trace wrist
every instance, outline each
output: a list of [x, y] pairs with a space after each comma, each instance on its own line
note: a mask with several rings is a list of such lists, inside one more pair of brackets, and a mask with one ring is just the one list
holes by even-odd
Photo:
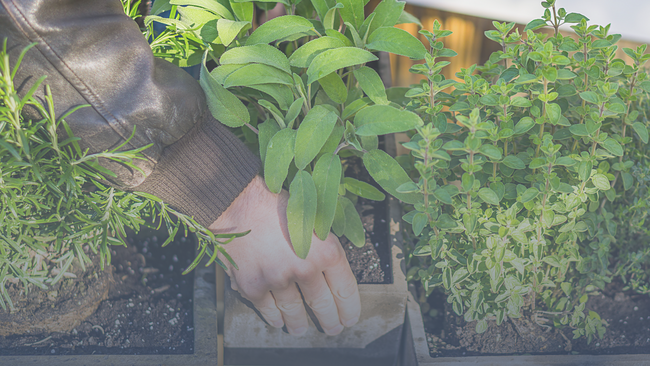
[[208, 229], [216, 233], [231, 232], [241, 232], [251, 229], [247, 223], [250, 223], [256, 212], [265, 211], [264, 208], [272, 204], [277, 201], [277, 195], [269, 191], [262, 177], [257, 174], [253, 179], [235, 199], [230, 205]]

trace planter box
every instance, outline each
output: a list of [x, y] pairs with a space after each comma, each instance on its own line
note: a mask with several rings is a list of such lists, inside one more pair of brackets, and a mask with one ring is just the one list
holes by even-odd
[[94, 365], [148, 366], [159, 365], [171, 366], [175, 365], [182, 366], [193, 365], [200, 366], [217, 364], [217, 320], [215, 274], [215, 266], [206, 267], [200, 264], [195, 270], [193, 309], [194, 325], [194, 354], [175, 354], [163, 355], [159, 354], [141, 355], [63, 355], [41, 356], [0, 356], [0, 365], [7, 366], [27, 366], [60, 365], [71, 366]]
[[475, 365], [489, 366], [522, 365], [582, 366], [607, 365], [618, 366], [650, 366], [650, 359], [646, 354], [594, 355], [517, 355], [495, 356], [447, 357], [431, 357], [429, 351], [419, 305], [409, 293], [407, 304], [407, 311], [405, 324], [401, 362], [403, 366], [452, 366]]
[[[362, 365], [390, 366], [399, 364], [399, 350], [406, 307], [407, 286], [405, 278], [405, 266], [403, 262], [402, 239], [399, 230], [401, 215], [399, 202], [390, 196], [388, 204], [389, 242], [391, 250], [390, 266], [392, 273], [392, 284], [359, 284], [362, 310], [359, 322], [336, 336], [328, 336], [317, 330], [311, 319], [308, 333], [301, 337], [294, 337], [280, 329], [274, 328], [266, 324], [250, 304], [237, 293], [231, 289], [226, 278], [224, 300], [225, 306], [224, 323], [224, 361], [226, 365], [325, 365], [329, 366]], [[385, 139], [388, 153], [394, 155], [394, 141], [391, 135]]]

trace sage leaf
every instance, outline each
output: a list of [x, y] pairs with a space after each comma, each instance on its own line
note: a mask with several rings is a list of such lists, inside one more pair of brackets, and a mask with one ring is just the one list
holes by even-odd
[[314, 28], [311, 22], [303, 17], [294, 15], [285, 15], [270, 20], [264, 23], [255, 30], [249, 37], [246, 42], [246, 45], [266, 44], [292, 36], [296, 34], [305, 33], [313, 34], [312, 30]]
[[361, 220], [359, 214], [353, 204], [348, 198], [344, 197], [339, 197], [338, 200], [343, 208], [344, 213], [346, 222], [345, 227], [344, 235], [357, 247], [361, 247], [365, 245], [365, 231]]
[[205, 54], [201, 68], [199, 81], [201, 86], [205, 93], [209, 110], [215, 119], [230, 127], [240, 127], [250, 122], [250, 116], [247, 108], [237, 97], [221, 85], [218, 81], [214, 79], [208, 71], [205, 65]]
[[223, 5], [217, 1], [203, 0], [170, 0], [169, 4], [173, 5], [194, 6], [205, 9], [214, 13], [218, 15], [222, 18], [231, 20], [235, 20], [233, 16], [229, 10]]
[[406, 3], [401, 1], [391, 0], [382, 0], [376, 7], [374, 11], [375, 16], [368, 29], [367, 34], [370, 35], [377, 29], [383, 27], [392, 27], [397, 23], [401, 16]]
[[325, 36], [313, 40], [298, 48], [289, 58], [290, 65], [294, 67], [307, 68], [311, 63], [313, 59], [325, 50], [344, 47], [346, 46], [342, 41], [334, 37]]
[[319, 78], [319, 83], [329, 98], [333, 101], [338, 104], [344, 104], [348, 96], [348, 92], [345, 84], [337, 72], [333, 72], [328, 75], [320, 79]]
[[234, 64], [241, 64], [256, 63], [263, 64], [277, 68], [291, 74], [290, 62], [284, 54], [284, 53], [274, 47], [267, 44], [256, 44], [256, 45], [237, 47], [231, 49], [227, 51], [220, 57], [219, 62], [221, 65]]
[[360, 181], [350, 177], [345, 177], [344, 182], [345, 188], [351, 193], [364, 198], [376, 201], [382, 201], [385, 199], [385, 195], [375, 187], [365, 182]]
[[484, 144], [479, 148], [479, 152], [489, 158], [495, 160], [499, 160], [503, 157], [502, 156], [501, 150], [493, 145], [488, 144]]
[[514, 134], [517, 135], [523, 134], [527, 132], [533, 127], [534, 127], [535, 123], [533, 119], [529, 117], [524, 117], [518, 122], [517, 123], [514, 128]]
[[406, 203], [413, 204], [421, 202], [423, 198], [421, 194], [413, 193], [401, 193], [397, 192], [397, 188], [403, 184], [412, 181], [408, 175], [395, 159], [382, 150], [376, 149], [364, 154], [363, 161], [365, 167], [373, 178], [384, 190], [398, 199]]
[[316, 235], [322, 240], [326, 239], [334, 220], [337, 205], [338, 189], [341, 180], [342, 168], [339, 156], [329, 153], [321, 156], [315, 166], [312, 175], [315, 184], [317, 195], [316, 215], [314, 227]]
[[315, 57], [310, 64], [307, 70], [308, 79], [307, 84], [310, 84], [319, 79], [328, 75], [332, 72], [336, 71], [342, 68], [377, 60], [377, 57], [365, 50], [353, 47], [342, 47], [340, 48], [326, 50]]
[[268, 143], [265, 162], [264, 161], [265, 182], [270, 191], [277, 194], [281, 191], [283, 183], [288, 174], [289, 166], [294, 157], [294, 149], [296, 137], [296, 130], [290, 129], [282, 129], [273, 136]]
[[356, 113], [354, 120], [354, 124], [356, 128], [356, 134], [368, 136], [375, 135], [382, 135], [392, 133], [408, 131], [424, 124], [420, 117], [414, 113], [406, 110], [401, 110], [389, 105], [373, 105], [362, 109]]
[[357, 29], [359, 29], [363, 22], [365, 18], [364, 12], [364, 8], [365, 2], [358, 0], [336, 0], [345, 6], [339, 10], [342, 18], [344, 22], [348, 22], [352, 24]]
[[531, 188], [526, 189], [522, 195], [521, 196], [521, 203], [525, 203], [534, 199], [539, 194], [539, 190], [538, 189], [534, 187], [529, 187]]
[[258, 138], [260, 153], [260, 158], [264, 164], [268, 145], [271, 139], [280, 129], [280, 128], [274, 120], [270, 119], [258, 125]]
[[217, 29], [219, 37], [223, 45], [226, 46], [230, 45], [240, 32], [244, 31], [252, 26], [249, 21], [234, 21], [226, 19], [221, 19], [217, 21]]
[[287, 221], [289, 234], [293, 248], [297, 256], [303, 259], [307, 257], [311, 244], [316, 213], [317, 197], [316, 189], [311, 175], [305, 171], [299, 171], [291, 182], [289, 190], [290, 194], [287, 206]]
[[376, 104], [380, 104], [385, 105], [389, 104], [387, 97], [385, 88], [380, 76], [376, 71], [366, 66], [353, 71], [355, 77], [359, 83], [359, 85], [369, 98]]
[[260, 84], [274, 84], [293, 85], [293, 79], [291, 75], [281, 70], [274, 67], [262, 64], [249, 64], [237, 69], [228, 75], [224, 80], [224, 87], [228, 88], [236, 86], [248, 86]]
[[398, 28], [390, 27], [382, 27], [375, 30], [368, 38], [366, 46], [369, 49], [377, 51], [383, 51], [409, 57], [414, 60], [419, 60], [424, 58], [427, 51], [421, 41], [406, 31]]
[[335, 212], [334, 219], [332, 225], [332, 230], [336, 235], [340, 237], [344, 235], [346, 227], [346, 221], [344, 207], [340, 199], [342, 197], [338, 197], [336, 201], [337, 202]]
[[325, 143], [330, 135], [336, 123], [337, 117], [336, 113], [321, 105], [317, 105], [308, 112], [298, 129], [295, 141], [295, 157], [296, 165], [299, 169], [303, 169], [314, 159]]

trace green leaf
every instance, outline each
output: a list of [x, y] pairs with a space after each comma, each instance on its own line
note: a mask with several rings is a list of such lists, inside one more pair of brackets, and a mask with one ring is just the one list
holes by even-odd
[[581, 14], [577, 13], [570, 13], [568, 14], [567, 14], [564, 20], [565, 23], [580, 23], [584, 18], [587, 22], [590, 19]]
[[263, 64], [277, 68], [291, 74], [291, 70], [289, 61], [286, 57], [283, 52], [274, 47], [267, 44], [256, 44], [258, 45], [236, 47], [229, 50], [224, 53], [219, 60], [220, 65], [235, 64], [243, 64], [254, 63]]
[[369, 98], [376, 104], [380, 104], [385, 105], [389, 104], [387, 97], [385, 88], [380, 76], [376, 71], [366, 66], [365, 66], [352, 72], [359, 83], [359, 85]]
[[623, 171], [622, 176], [624, 186], [624, 190], [628, 190], [632, 187], [634, 179], [632, 175], [630, 173], [624, 172]]
[[333, 101], [338, 104], [344, 104], [348, 96], [347, 88], [345, 84], [337, 72], [333, 72], [328, 75], [324, 77], [319, 79], [319, 83], [329, 98]]
[[503, 157], [502, 156], [501, 150], [493, 145], [488, 144], [484, 144], [479, 148], [479, 152], [489, 158], [495, 160], [499, 160]]
[[217, 1], [205, 0], [171, 0], [168, 2], [172, 5], [194, 6], [208, 10], [224, 18], [231, 20], [235, 20], [233, 16], [227, 8], [223, 5]]
[[230, 45], [240, 32], [246, 29], [251, 27], [251, 23], [248, 21], [234, 21], [226, 19], [221, 19], [217, 21], [217, 30], [220, 38], [223, 45], [226, 46]]
[[587, 102], [595, 104], [598, 104], [598, 97], [596, 93], [595, 92], [587, 91], [579, 94], [581, 98]]
[[558, 72], [557, 79], [562, 80], [570, 80], [576, 77], [577, 77], [577, 75], [571, 71], [567, 69], [559, 69]]
[[492, 189], [488, 188], [481, 188], [478, 192], [479, 197], [484, 201], [489, 204], [496, 205], [498, 205], [500, 200], [498, 196]]
[[638, 135], [644, 144], [647, 144], [649, 139], [648, 132], [648, 131], [646, 127], [643, 123], [639, 122], [635, 122], [632, 126], [634, 130]]
[[250, 122], [250, 116], [247, 108], [237, 97], [226, 89], [216, 80], [209, 73], [205, 65], [205, 56], [204, 58], [200, 73], [200, 84], [205, 93], [208, 106], [213, 117], [222, 123], [230, 127], [240, 127]]
[[521, 202], [524, 203], [528, 202], [534, 199], [539, 194], [539, 190], [538, 189], [534, 187], [529, 187], [521, 196]]
[[374, 105], [362, 109], [356, 113], [354, 120], [354, 124], [356, 128], [356, 134], [364, 136], [379, 135], [407, 131], [423, 125], [423, 123], [419, 116], [412, 112], [398, 109], [389, 105]]
[[[419, 236], [424, 228], [428, 223], [428, 218], [425, 214], [421, 213], [417, 213], [413, 216], [412, 223], [412, 227], [413, 231], [416, 236]], [[430, 248], [429, 244], [426, 246]], [[414, 211], [412, 212], [416, 212], [418, 211]], [[430, 254], [430, 250], [429, 248], [429, 252]]]
[[337, 154], [327, 153], [320, 157], [315, 166], [312, 174], [316, 189], [317, 195], [317, 199], [315, 223], [315, 234], [322, 240], [326, 239], [332, 225], [336, 211], [338, 192], [342, 171], [340, 159]]
[[382, 0], [376, 7], [374, 11], [375, 16], [367, 32], [368, 35], [372, 34], [376, 29], [382, 27], [392, 27], [397, 23], [402, 15], [404, 7], [406, 3], [401, 1], [391, 0]]
[[611, 138], [607, 138], [601, 145], [608, 151], [614, 155], [617, 156], [623, 156], [624, 152], [623, 149], [619, 143], [615, 140]]
[[342, 205], [346, 221], [344, 234], [355, 246], [360, 247], [365, 246], [365, 231], [362, 224], [359, 214], [353, 204], [348, 198], [344, 197], [339, 197], [338, 200]]
[[478, 321], [475, 328], [476, 333], [480, 334], [485, 332], [488, 328], [487, 320], [486, 319], [482, 319]]
[[235, 70], [227, 75], [224, 80], [224, 87], [229, 88], [236, 86], [248, 86], [260, 84], [274, 84], [293, 85], [293, 79], [291, 75], [281, 70], [274, 67], [262, 64], [248, 64]]
[[329, 74], [342, 68], [365, 63], [376, 60], [378, 58], [368, 51], [353, 47], [340, 47], [342, 48], [330, 49], [321, 53], [313, 59], [307, 71], [308, 79], [307, 84], [310, 84], [319, 79]]
[[369, 37], [366, 46], [369, 49], [377, 51], [383, 51], [405, 56], [415, 60], [419, 60], [424, 58], [427, 51], [421, 41], [406, 31], [398, 28], [390, 27], [381, 27], [374, 31]]
[[315, 9], [319, 19], [323, 20], [330, 7], [334, 6], [335, 1], [325, 0], [311, 0], [311, 2], [314, 8]]
[[382, 201], [385, 199], [385, 195], [375, 187], [365, 182], [359, 181], [353, 178], [349, 177], [345, 177], [344, 182], [345, 188], [351, 193], [364, 198], [377, 201]]
[[417, 24], [420, 28], [424, 28], [423, 27], [419, 19], [413, 15], [405, 11], [403, 11], [398, 20], [396, 24], [407, 24], [412, 23]]
[[576, 164], [577, 162], [577, 161], [569, 157], [560, 157], [555, 163], [555, 165], [564, 166], [572, 166]]
[[269, 20], [257, 28], [249, 37], [246, 42], [246, 45], [266, 44], [289, 37], [296, 34], [303, 33], [312, 33], [313, 27], [312, 23], [300, 16], [290, 15], [285, 15]]
[[503, 160], [503, 164], [512, 169], [525, 169], [525, 165], [523, 161], [519, 158], [513, 155], [509, 155]]
[[311, 244], [316, 214], [317, 197], [316, 188], [313, 180], [310, 174], [305, 171], [299, 171], [291, 182], [289, 190], [290, 194], [287, 206], [287, 222], [290, 239], [295, 252], [297, 256], [303, 259], [307, 257]]
[[533, 119], [529, 117], [525, 117], [518, 121], [514, 128], [514, 133], [515, 135], [519, 135], [527, 132], [535, 126], [535, 123]]
[[597, 189], [604, 191], [611, 189], [609, 181], [605, 175], [603, 174], [596, 174], [591, 177], [592, 182]]
[[340, 196], [336, 201], [336, 206], [334, 218], [332, 225], [332, 230], [336, 235], [340, 237], [344, 235], [346, 227], [346, 220], [345, 216], [344, 207], [341, 201]]
[[543, 27], [547, 25], [546, 21], [543, 19], [534, 19], [528, 23], [524, 29], [524, 33], [525, 32], [528, 30], [533, 30], [533, 31]]
[[270, 191], [277, 194], [281, 191], [283, 183], [288, 174], [289, 166], [294, 157], [294, 149], [296, 137], [296, 130], [288, 129], [282, 129], [273, 136], [268, 144], [264, 166], [265, 178], [265, 182]]
[[344, 22], [348, 22], [354, 25], [355, 29], [359, 29], [363, 22], [365, 18], [364, 11], [364, 2], [360, 0], [337, 0], [345, 6], [339, 10], [342, 18]]
[[562, 111], [560, 105], [559, 105], [555, 103], [547, 103], [546, 106], [546, 114], [548, 118], [550, 123], [554, 125], [557, 125], [560, 120], [562, 116]]
[[318, 105], [310, 110], [298, 128], [295, 143], [295, 158], [296, 166], [300, 169], [304, 169], [316, 156], [327, 140], [331, 133], [337, 120], [336, 113], [321, 105]]
[[270, 119], [258, 125], [258, 139], [260, 151], [260, 156], [263, 163], [265, 160], [267, 148], [271, 138], [281, 129], [274, 120]]
[[315, 39], [298, 48], [289, 58], [290, 65], [294, 67], [307, 68], [311, 63], [313, 59], [325, 50], [345, 47], [345, 44], [337, 38], [327, 36]]
[[578, 136], [589, 136], [589, 132], [587, 130], [586, 126], [583, 124], [579, 124], [575, 125], [572, 125], [569, 129], [572, 134]]
[[442, 188], [437, 188], [433, 193], [434, 197], [439, 200], [439, 201], [449, 205], [453, 204], [453, 202], [451, 196], [448, 192], [448, 191]]
[[304, 97], [303, 99], [302, 97], [295, 100], [288, 109], [287, 113], [286, 113], [284, 121], [286, 126], [292, 126], [293, 122], [298, 116], [302, 108], [304, 101]]
[[403, 184], [412, 181], [408, 175], [395, 159], [382, 150], [376, 149], [364, 154], [363, 159], [364, 165], [373, 178], [384, 190], [398, 199], [406, 203], [413, 204], [421, 202], [423, 198], [421, 194], [413, 193], [401, 193], [397, 192], [397, 188]]
[[294, 102], [294, 96], [290, 86], [282, 84], [260, 84], [256, 85], [249, 85], [248, 88], [254, 89], [262, 92], [267, 94], [277, 101], [278, 104], [281, 109], [285, 110], [289, 109], [290, 105]]
[[231, 0], [230, 3], [231, 9], [233, 10], [234, 14], [238, 20], [252, 21], [253, 17], [254, 9], [254, 2], [238, 2]]
[[322, 21], [322, 23], [326, 30], [332, 29], [336, 26], [336, 22], [340, 19], [338, 15], [337, 9], [343, 8], [344, 6], [340, 3], [336, 3], [336, 5], [330, 8], [326, 13], [324, 17], [320, 18]]
[[518, 96], [512, 99], [510, 104], [513, 106], [518, 107], [528, 107], [532, 106], [532, 104], [530, 100], [526, 98]]

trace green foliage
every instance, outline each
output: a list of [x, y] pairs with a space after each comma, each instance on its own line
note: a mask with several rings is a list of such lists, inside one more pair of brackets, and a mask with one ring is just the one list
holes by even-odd
[[[17, 65], [10, 65], [5, 42], [0, 57], [0, 307], [15, 309], [6, 289], [9, 283], [22, 286], [26, 292], [33, 286], [45, 289], [65, 276], [73, 276], [70, 266], [79, 265], [83, 268], [91, 261], [90, 256], [100, 256], [102, 269], [111, 260], [110, 245], [125, 245], [126, 227], [138, 231], [142, 225], [155, 226], [153, 220], [166, 225], [171, 241], [179, 229], [196, 233], [199, 239], [199, 255], [184, 273], [195, 267], [203, 256], [210, 255], [210, 262], [216, 261], [225, 266], [216, 256], [217, 251], [224, 252], [219, 239], [230, 239], [233, 235], [214, 235], [191, 218], [175, 211], [153, 196], [143, 193], [129, 193], [104, 185], [105, 179], [116, 176], [97, 162], [101, 159], [110, 159], [136, 170], [140, 170], [133, 162], [137, 159], [144, 159], [140, 153], [146, 146], [130, 151], [117, 151], [129, 141], [112, 150], [94, 154], [83, 151], [65, 120], [68, 116], [84, 106], [78, 106], [61, 116], [54, 116], [55, 98], [47, 85], [44, 105], [32, 97], [36, 90], [43, 87], [45, 76], [38, 79], [21, 99], [16, 91], [12, 80], [23, 56], [33, 45], [23, 50]], [[38, 120], [24, 119], [21, 114], [24, 107], [36, 108], [42, 118]]]
[[[348, 0], [338, 3], [316, 0], [290, 1], [284, 2], [288, 14], [269, 20], [252, 31], [251, 13], [234, 11], [239, 7], [246, 7], [252, 12], [254, 2], [177, 0], [169, 1], [165, 7], [159, 0], [155, 4], [171, 11], [171, 20], [150, 15], [145, 22], [149, 26], [148, 37], [155, 55], [182, 66], [202, 63], [201, 81], [213, 116], [224, 124], [236, 128], [263, 160], [266, 184], [273, 193], [288, 188], [290, 195], [287, 212], [290, 238], [296, 253], [303, 258], [307, 256], [313, 232], [323, 240], [332, 229], [339, 236], [344, 235], [358, 247], [365, 244], [364, 230], [353, 202], [358, 197], [384, 201], [385, 195], [371, 185], [345, 176], [345, 169], [351, 157], [361, 157], [375, 179], [381, 183], [399, 177], [400, 182], [410, 180], [405, 171], [388, 155], [377, 149], [379, 135], [410, 130], [423, 124], [419, 116], [390, 101], [379, 74], [365, 64], [378, 59], [373, 52], [386, 51], [422, 60], [426, 50], [417, 38], [393, 26], [398, 22], [413, 19], [403, 12], [404, 4], [393, 0], [384, 0], [366, 19], [363, 0]], [[166, 30], [153, 38], [152, 22], [167, 24]], [[419, 198], [413, 194], [398, 194], [391, 185], [392, 192], [412, 203]], [[209, 71], [210, 60], [218, 66]]]
[[[647, 136], [648, 74], [642, 69], [649, 58], [644, 47], [623, 50], [633, 61], [629, 64], [615, 56], [620, 35], [608, 34], [609, 28], [589, 25], [583, 15], [558, 10], [554, 0], [543, 2], [545, 16], [528, 24], [522, 36], [512, 23], [493, 23], [496, 29], [485, 33], [488, 38], [501, 44], [503, 50], [493, 53], [485, 65], [462, 69], [457, 75], [461, 82], [446, 81], [439, 71], [448, 63], [436, 59], [450, 53], [439, 39], [450, 34], [436, 20], [433, 32], [422, 31], [431, 47], [424, 64], [414, 65], [410, 71], [425, 77], [405, 94], [412, 99], [404, 107], [420, 115], [425, 125], [418, 127], [405, 147], [412, 151], [408, 170], [417, 183], [407, 182], [396, 189], [400, 192], [419, 193], [423, 198], [403, 219], [410, 223], [418, 244], [413, 248], [409, 280], [419, 280], [428, 295], [435, 287], [442, 287], [455, 312], [469, 321], [477, 321], [476, 332], [486, 331], [488, 318], [501, 324], [507, 317], [531, 316], [537, 323], [572, 327], [575, 337], [602, 337], [607, 323], [594, 312], [585, 310], [588, 295], [619, 276], [632, 287], [647, 293], [648, 267], [647, 230], [643, 225], [647, 212]], [[558, 34], [557, 27], [564, 23], [574, 23], [575, 38]], [[557, 30], [551, 35], [533, 32], [547, 25]]]

